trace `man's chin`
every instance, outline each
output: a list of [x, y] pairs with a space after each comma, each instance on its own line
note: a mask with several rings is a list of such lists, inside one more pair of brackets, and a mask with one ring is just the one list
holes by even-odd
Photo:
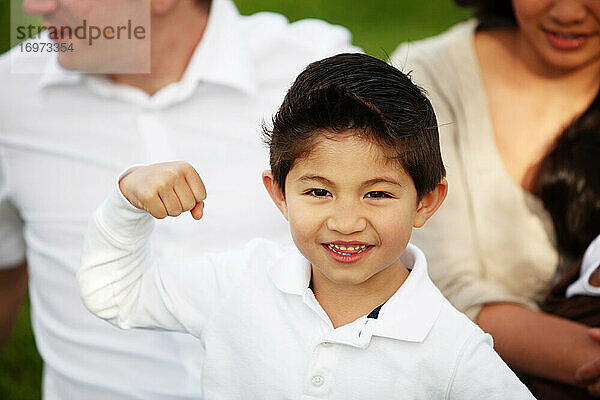
[[71, 71], [75, 71], [85, 73], [104, 73], [106, 68], [101, 62], [95, 61], [90, 59], [83, 54], [69, 53], [71, 54], [63, 53], [58, 53], [58, 62], [61, 67], [67, 70]]
[[81, 70], [86, 64], [82, 62], [84, 57], [82, 55], [78, 54], [63, 52], [58, 52], [58, 62], [61, 67], [65, 69], [73, 71], [77, 71]]
[[60, 66], [64, 69], [72, 71], [78, 71], [79, 69], [73, 61], [63, 55], [59, 54], [58, 57], [58, 62]]

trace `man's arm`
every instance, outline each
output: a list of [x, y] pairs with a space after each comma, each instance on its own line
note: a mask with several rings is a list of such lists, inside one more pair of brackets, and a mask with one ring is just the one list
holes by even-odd
[[533, 375], [563, 382], [573, 385], [583, 386], [576, 380], [576, 373], [579, 368], [589, 362], [600, 358], [600, 344], [589, 336], [589, 328], [585, 325], [554, 316], [531, 310], [519, 305], [507, 303], [486, 304], [479, 313], [476, 321], [482, 329], [493, 336], [496, 350], [511, 367], [518, 371]]
[[13, 268], [5, 269], [0, 269], [0, 304], [2, 305], [0, 308], [0, 348], [2, 348], [11, 331], [21, 308], [27, 289], [27, 274], [26, 261]]

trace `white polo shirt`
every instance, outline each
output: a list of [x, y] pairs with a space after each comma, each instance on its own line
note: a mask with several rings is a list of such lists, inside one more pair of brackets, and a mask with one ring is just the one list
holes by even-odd
[[[22, 55], [18, 47], [0, 58], [0, 266], [12, 267], [26, 256], [29, 270], [32, 319], [37, 346], [44, 360], [44, 398], [49, 399], [119, 400], [124, 399], [196, 399], [200, 397], [200, 374], [203, 356], [198, 342], [183, 335], [141, 331], [123, 332], [93, 317], [81, 304], [74, 276], [79, 266], [83, 236], [92, 213], [113, 185], [114, 176], [131, 164], [183, 159], [192, 163], [204, 177], [208, 193], [206, 227], [211, 234], [197, 237], [192, 218], [173, 219], [157, 228], [157, 237], [174, 255], [182, 249], [220, 250], [249, 241], [257, 225], [270, 239], [289, 241], [284, 219], [273, 212], [271, 202], [260, 183], [260, 174], [267, 166], [267, 152], [260, 140], [260, 120], [269, 120], [298, 73], [310, 62], [340, 52], [359, 50], [351, 46], [348, 30], [313, 19], [290, 24], [283, 16], [265, 12], [248, 17], [240, 16], [231, 0], [213, 0], [208, 25], [181, 81], [167, 86], [151, 97], [137, 89], [92, 76], [64, 71], [49, 53]], [[10, 73], [10, 57], [24, 58], [38, 70], [48, 67], [44, 76]], [[246, 200], [242, 208], [237, 201], [241, 194]]]
[[[148, 244], [154, 221], [150, 215], [131, 206], [118, 191], [114, 191], [97, 212], [88, 232], [78, 280], [84, 302], [90, 311], [120, 327], [157, 328], [191, 333], [199, 339], [206, 351], [203, 373], [205, 399], [426, 399], [534, 399], [531, 394], [493, 350], [491, 337], [451, 306], [429, 279], [424, 254], [410, 243], [400, 258], [411, 272], [399, 290], [383, 305], [376, 319], [363, 316], [351, 323], [335, 329], [309, 287], [311, 266], [296, 248], [261, 239], [252, 240], [242, 250], [193, 256], [186, 260], [160, 256], [160, 247], [152, 249]], [[201, 220], [197, 230], [204, 231]]]

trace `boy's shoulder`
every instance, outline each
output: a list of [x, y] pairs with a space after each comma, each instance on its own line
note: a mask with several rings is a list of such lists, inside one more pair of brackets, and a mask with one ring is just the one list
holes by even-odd
[[[380, 351], [385, 347], [385, 353], [391, 362], [388, 367], [394, 370], [408, 373], [417, 365], [427, 372], [427, 379], [417, 379], [419, 386], [428, 393], [448, 393], [450, 389], [462, 388], [465, 379], [474, 378], [479, 379], [482, 374], [495, 373], [503, 376], [510, 372], [494, 351], [492, 339], [464, 314], [452, 306], [430, 279], [422, 265], [416, 264], [409, 277], [394, 296], [384, 306], [375, 325], [374, 335], [384, 337], [377, 339], [372, 351]], [[381, 331], [381, 326], [394, 328]]]
[[463, 313], [458, 310], [445, 298], [442, 301], [440, 313], [435, 325], [432, 329], [432, 338], [449, 349], [451, 348], [457, 351], [461, 349], [468, 340], [472, 340], [476, 337], [484, 337], [488, 340], [491, 347], [493, 347], [492, 337], [487, 334], [476, 324], [472, 321]]
[[443, 350], [450, 357], [449, 361], [457, 356], [467, 341], [485, 337], [489, 342], [490, 346], [493, 347], [491, 336], [487, 335], [483, 330], [463, 313], [456, 309], [427, 275], [425, 283], [429, 285], [428, 294], [439, 306], [437, 314], [429, 332], [423, 343], [425, 347], [430, 347], [433, 351], [438, 352], [438, 348]]
[[462, 350], [467, 342], [477, 340], [489, 341], [489, 345], [493, 348], [493, 344], [491, 336], [486, 334], [479, 326], [469, 319], [466, 315], [455, 308], [443, 295], [435, 285], [431, 281], [431, 285], [436, 289], [430, 291], [429, 295], [439, 303], [439, 311], [435, 319], [427, 336], [422, 343], [426, 351], [432, 351], [436, 354], [444, 353], [448, 356], [447, 361], [452, 363], [459, 357]]
[[493, 341], [491, 336], [486, 333], [463, 313], [459, 311], [437, 290], [437, 294], [441, 299], [439, 313], [428, 334], [421, 344], [421, 351], [424, 357], [431, 356], [435, 364], [440, 366], [445, 373], [455, 370], [466, 352], [473, 348], [482, 346], [482, 345], [493, 352]]

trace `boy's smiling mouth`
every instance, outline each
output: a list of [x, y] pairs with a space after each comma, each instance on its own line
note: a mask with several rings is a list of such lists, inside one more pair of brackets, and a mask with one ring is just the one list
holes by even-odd
[[359, 261], [375, 246], [359, 242], [345, 242], [335, 241], [337, 242], [322, 243], [323, 247], [330, 256], [332, 258], [336, 261], [344, 263], [353, 263]]

